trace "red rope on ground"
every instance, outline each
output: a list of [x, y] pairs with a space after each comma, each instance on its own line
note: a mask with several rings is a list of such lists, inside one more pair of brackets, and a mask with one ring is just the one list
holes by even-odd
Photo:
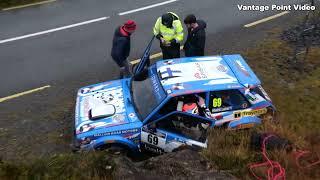
[[274, 180], [285, 179], [285, 170], [278, 162], [270, 160], [267, 155], [266, 147], [266, 143], [269, 138], [273, 136], [276, 137], [275, 135], [269, 135], [263, 139], [262, 150], [262, 155], [265, 160], [265, 162], [252, 164], [250, 165], [249, 166], [251, 173], [256, 179], [263, 179], [255, 174], [253, 170], [253, 169], [263, 167], [268, 167], [267, 172], [266, 170], [267, 179], [270, 180]]
[[320, 164], [320, 158], [318, 155], [318, 160], [310, 163], [307, 165], [303, 166], [299, 163], [302, 161], [300, 159], [304, 156], [308, 155], [309, 154], [310, 156], [311, 152], [309, 151], [297, 150], [294, 154], [295, 156], [296, 164], [299, 168], [304, 169], [309, 168], [318, 164]]

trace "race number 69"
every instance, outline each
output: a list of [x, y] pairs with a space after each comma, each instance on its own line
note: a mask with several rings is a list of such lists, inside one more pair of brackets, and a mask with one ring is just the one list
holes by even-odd
[[151, 134], [149, 134], [148, 137], [148, 141], [149, 143], [154, 145], [158, 145], [158, 137]]
[[222, 103], [222, 99], [220, 98], [214, 98], [213, 101], [213, 106], [214, 108], [219, 107], [221, 107]]

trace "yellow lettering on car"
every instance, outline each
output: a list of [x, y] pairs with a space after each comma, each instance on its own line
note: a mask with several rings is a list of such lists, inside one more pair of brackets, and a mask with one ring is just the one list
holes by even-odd
[[266, 108], [262, 108], [264, 109], [261, 109], [249, 111], [234, 112], [234, 118], [239, 118], [245, 116], [254, 116], [263, 114], [267, 113], [267, 109]]
[[220, 98], [214, 98], [213, 101], [213, 106], [214, 108], [221, 107], [222, 103], [222, 99]]

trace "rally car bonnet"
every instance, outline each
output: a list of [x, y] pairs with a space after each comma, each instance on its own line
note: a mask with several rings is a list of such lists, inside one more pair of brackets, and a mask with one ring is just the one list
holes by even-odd
[[131, 105], [125, 102], [126, 96], [123, 85], [125, 80], [117, 80], [98, 84], [82, 88], [78, 92], [77, 102], [76, 105], [75, 120], [76, 134], [79, 134], [94, 130], [108, 127], [113, 126], [125, 124], [132, 122], [138, 119], [133, 112], [129, 112], [129, 115], [127, 115], [126, 107]]

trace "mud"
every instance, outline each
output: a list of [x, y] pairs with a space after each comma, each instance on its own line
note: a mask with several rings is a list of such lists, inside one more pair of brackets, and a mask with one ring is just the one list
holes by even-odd
[[117, 179], [187, 179], [191, 177], [194, 179], [236, 179], [235, 177], [227, 173], [217, 170], [205, 159], [198, 152], [187, 149], [181, 151], [154, 157], [141, 162], [133, 162], [126, 157], [119, 157], [114, 160], [116, 167], [114, 173], [114, 178]]

